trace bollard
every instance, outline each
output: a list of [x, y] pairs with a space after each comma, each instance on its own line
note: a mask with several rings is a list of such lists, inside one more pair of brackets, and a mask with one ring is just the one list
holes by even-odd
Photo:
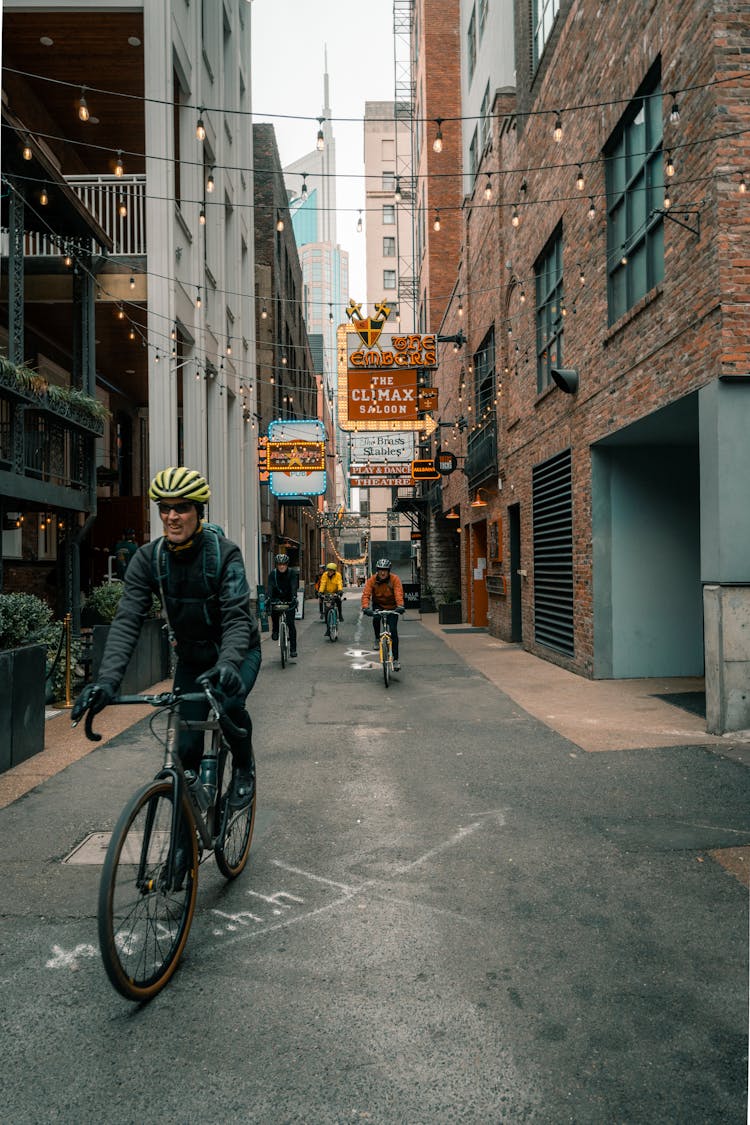
[[72, 671], [71, 666], [71, 646], [72, 614], [66, 613], [64, 620], [66, 659], [65, 690], [65, 704], [66, 708], [72, 707], [71, 688]]

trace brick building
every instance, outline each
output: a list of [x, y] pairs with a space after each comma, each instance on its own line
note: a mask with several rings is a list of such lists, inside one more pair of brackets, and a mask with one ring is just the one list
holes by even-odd
[[[456, 451], [466, 472], [446, 478], [434, 523], [444, 537], [448, 512], [460, 514], [464, 617], [551, 660], [590, 677], [705, 676], [708, 728], [718, 731], [750, 726], [749, 657], [744, 625], [750, 612], [750, 508], [745, 500], [750, 471], [750, 372], [747, 262], [750, 215], [745, 183], [750, 157], [750, 81], [743, 60], [750, 34], [748, 6], [666, 0], [646, 6], [588, 0], [541, 4], [518, 0], [513, 9], [517, 88], [494, 91], [491, 142], [484, 150], [471, 193], [464, 198], [462, 258], [441, 331], [449, 334], [462, 326], [469, 343], [461, 355], [444, 346], [440, 386], [443, 445]], [[494, 188], [491, 202], [484, 197], [488, 175]]]

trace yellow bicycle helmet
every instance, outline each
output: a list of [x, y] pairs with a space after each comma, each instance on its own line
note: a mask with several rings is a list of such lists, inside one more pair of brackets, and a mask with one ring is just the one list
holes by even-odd
[[169, 467], [155, 474], [149, 488], [149, 497], [156, 502], [169, 501], [191, 501], [197, 504], [205, 504], [209, 499], [211, 494], [208, 483], [204, 477], [195, 470], [184, 467]]

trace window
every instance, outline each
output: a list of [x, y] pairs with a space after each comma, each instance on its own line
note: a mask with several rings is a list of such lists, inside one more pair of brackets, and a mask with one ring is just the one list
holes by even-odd
[[396, 239], [392, 236], [383, 236], [383, 257], [395, 257], [396, 253]]
[[480, 110], [481, 146], [483, 151], [490, 139], [491, 131], [490, 106], [490, 85], [488, 81], [483, 97]]
[[563, 273], [562, 250], [562, 228], [558, 227], [535, 265], [536, 301], [537, 392], [541, 392], [552, 383], [550, 372], [553, 366], [562, 366], [563, 324]]
[[383, 286], [384, 290], [395, 290], [396, 286], [396, 270], [387, 269], [383, 271]]
[[474, 404], [476, 421], [480, 423], [485, 410], [493, 405], [495, 396], [495, 339], [494, 326], [492, 326], [486, 335], [474, 357]]
[[478, 135], [477, 128], [475, 127], [469, 149], [469, 174], [473, 179], [476, 177], [478, 169]]
[[534, 53], [534, 65], [536, 66], [541, 58], [552, 28], [560, 7], [560, 0], [533, 0]]
[[395, 173], [392, 171], [383, 171], [382, 176], [382, 191], [395, 191]]
[[489, 2], [489, 0], [479, 0], [479, 28], [478, 32], [479, 36], [479, 42], [483, 41], [482, 40], [486, 24]]
[[476, 17], [473, 5], [469, 22], [467, 33], [466, 48], [467, 57], [468, 79], [470, 84], [474, 74], [476, 63]]
[[659, 211], [663, 206], [664, 181], [662, 143], [662, 103], [660, 81], [651, 77], [629, 106], [605, 150], [607, 207], [608, 318], [611, 325], [664, 278], [663, 216]]
[[382, 208], [382, 220], [384, 225], [394, 225], [396, 220], [395, 211], [395, 204], [384, 204]]

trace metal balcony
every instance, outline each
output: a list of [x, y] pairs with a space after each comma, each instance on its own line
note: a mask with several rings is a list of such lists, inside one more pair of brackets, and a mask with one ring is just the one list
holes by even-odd
[[497, 435], [497, 421], [494, 417], [468, 435], [467, 454], [465, 464], [465, 469], [469, 488], [474, 489], [498, 476]]
[[[113, 256], [141, 256], [146, 254], [146, 175], [134, 175], [119, 177], [112, 175], [95, 176], [67, 176], [66, 181], [113, 241]], [[66, 252], [59, 238], [52, 239], [49, 235], [33, 232], [26, 232], [25, 254], [32, 257], [45, 256], [59, 257]], [[3, 253], [7, 256], [7, 235], [5, 231]], [[99, 249], [92, 239], [91, 248], [92, 253], [98, 253]]]

